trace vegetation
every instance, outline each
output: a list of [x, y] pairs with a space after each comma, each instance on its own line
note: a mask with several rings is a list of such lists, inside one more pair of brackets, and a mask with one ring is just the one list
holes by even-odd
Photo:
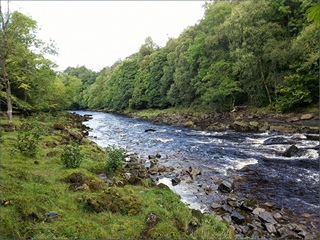
[[317, 22], [318, 14], [316, 0], [300, 0], [282, 1], [262, 0], [260, 1], [215, 1], [205, 4], [205, 14], [199, 23], [184, 30], [177, 39], [170, 39], [164, 48], [160, 48], [148, 37], [137, 53], [133, 54], [126, 59], [102, 70], [97, 79], [87, 90], [87, 107], [93, 109], [105, 109], [111, 111], [116, 111], [150, 109], [162, 109], [170, 107], [201, 108], [205, 111], [231, 111], [235, 105], [246, 105], [256, 107], [268, 107], [279, 112], [291, 111], [297, 107], [306, 107], [319, 102], [319, 83], [318, 79], [319, 59], [319, 50], [318, 45], [319, 31]]
[[319, 3], [315, 0], [274, 1], [270, 0], [252, 1], [221, 0], [204, 3], [205, 14], [198, 23], [185, 29], [177, 39], [170, 38], [164, 47], [158, 47], [149, 36], [139, 51], [97, 73], [83, 66], [69, 67], [62, 73], [54, 72], [55, 64], [45, 58], [45, 54], [57, 54], [53, 43], [47, 44], [36, 38], [37, 25], [35, 20], [18, 12], [0, 12], [1, 18], [0, 63], [2, 111], [7, 108], [9, 124], [12, 111], [17, 110], [25, 112], [48, 111], [63, 109], [78, 109], [85, 108], [115, 111], [178, 108], [200, 109], [205, 112], [232, 110], [235, 105], [245, 105], [259, 108], [266, 107], [279, 112], [289, 111], [302, 107], [308, 107], [318, 103], [319, 97], [319, 50], [318, 46], [319, 28]]
[[[152, 238], [157, 239], [171, 238], [180, 239], [196, 239], [203, 238], [210, 239], [233, 238], [233, 232], [225, 223], [218, 221], [211, 215], [195, 214], [181, 202], [177, 196], [169, 190], [151, 186], [147, 178], [141, 186], [125, 185], [121, 187], [104, 185], [96, 174], [105, 172], [106, 163], [110, 160], [108, 156], [115, 156], [111, 153], [123, 154], [118, 148], [111, 149], [110, 154], [106, 154], [105, 150], [84, 138], [76, 145], [83, 157], [81, 165], [76, 168], [66, 168], [61, 161], [61, 157], [73, 155], [63, 146], [69, 146], [73, 140], [68, 133], [78, 131], [68, 114], [62, 113], [53, 115], [41, 114], [27, 118], [20, 116], [13, 117], [13, 126], [5, 124], [5, 119], [1, 118], [1, 160], [0, 164], [1, 172], [0, 214], [1, 220], [0, 230], [2, 239], [133, 239], [141, 238], [148, 239]], [[22, 126], [35, 120], [45, 130], [39, 138], [39, 147], [37, 155], [30, 157], [18, 151], [12, 152], [19, 135], [24, 132]], [[64, 126], [64, 130], [56, 130], [52, 127], [57, 122]], [[157, 216], [156, 222], [148, 223], [147, 219], [151, 216]], [[114, 179], [121, 179], [121, 171], [114, 175]]]
[[112, 174], [119, 169], [122, 165], [125, 159], [125, 157], [126, 151], [114, 145], [108, 147], [108, 160], [106, 163], [106, 173], [111, 174]]

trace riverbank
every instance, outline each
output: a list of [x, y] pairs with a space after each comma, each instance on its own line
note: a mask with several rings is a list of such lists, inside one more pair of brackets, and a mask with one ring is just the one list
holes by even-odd
[[125, 114], [133, 117], [145, 119], [157, 123], [162, 123], [172, 125], [188, 127], [195, 129], [221, 131], [232, 130], [240, 132], [263, 132], [268, 131], [286, 133], [312, 133], [319, 134], [319, 109], [317, 108], [298, 110], [294, 112], [285, 114], [280, 114], [262, 109], [252, 109], [245, 107], [236, 107], [232, 112], [218, 113], [204, 113], [178, 109], [153, 110], [131, 111], [124, 112]]
[[[313, 196], [317, 193], [318, 185], [318, 166], [316, 134], [283, 134], [272, 132], [254, 134], [229, 131], [222, 132], [196, 131], [192, 129], [177, 127], [164, 124], [155, 124], [151, 122], [108, 113], [97, 112], [79, 111], [81, 115], [92, 114], [92, 119], [85, 124], [91, 128], [90, 138], [102, 146], [106, 146], [111, 143], [115, 143], [143, 157], [150, 168], [148, 172], [154, 178], [164, 183], [180, 196], [185, 203], [194, 208], [213, 211], [234, 228], [237, 237], [282, 238], [308, 239], [317, 238], [317, 225], [319, 221], [317, 208], [318, 200]], [[296, 156], [283, 156], [284, 151], [294, 144], [301, 150]]]
[[[1, 118], [1, 183], [0, 207], [1, 223], [0, 230], [2, 239], [136, 239], [155, 239], [172, 238], [176, 239], [223, 238], [234, 238], [234, 232], [225, 223], [216, 219], [210, 214], [202, 214], [186, 207], [175, 194], [165, 187], [153, 185], [151, 179], [146, 175], [138, 180], [131, 176], [130, 169], [125, 168], [116, 172], [112, 177], [106, 175], [106, 163], [109, 157], [104, 149], [85, 138], [88, 130], [82, 123], [84, 119], [75, 114], [60, 113], [53, 115], [42, 114], [27, 118], [20, 116], [14, 116], [14, 126], [6, 125], [5, 119]], [[79, 167], [67, 168], [62, 160], [62, 156], [71, 158], [74, 154], [82, 160]], [[125, 165], [130, 165], [135, 157], [129, 157]]]

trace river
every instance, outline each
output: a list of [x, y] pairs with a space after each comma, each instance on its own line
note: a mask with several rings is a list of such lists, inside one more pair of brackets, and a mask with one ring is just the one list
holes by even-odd
[[[83, 123], [90, 127], [89, 138], [101, 146], [115, 145], [123, 148], [130, 152], [134, 152], [146, 159], [151, 155], [160, 154], [159, 163], [176, 168], [175, 175], [163, 177], [160, 181], [170, 184], [170, 179], [189, 166], [196, 166], [201, 168], [201, 174], [195, 185], [182, 182], [176, 186], [170, 186], [172, 190], [181, 196], [184, 202], [194, 208], [202, 209], [204, 211], [209, 210], [211, 204], [224, 198], [213, 183], [216, 178], [224, 179], [236, 175], [241, 176], [241, 180], [235, 185], [235, 192], [241, 197], [257, 198], [262, 202], [274, 202], [278, 209], [286, 209], [296, 216], [306, 215], [315, 218], [319, 218], [319, 136], [312, 134], [281, 134], [273, 132], [257, 133], [239, 133], [230, 131], [220, 132], [194, 130], [187, 128], [165, 125], [108, 113], [84, 111], [79, 111], [75, 113], [82, 115], [88, 114], [92, 115], [92, 119]], [[298, 156], [284, 157], [283, 153], [294, 144], [299, 150]], [[211, 187], [214, 193], [208, 194], [199, 190], [201, 186]]]

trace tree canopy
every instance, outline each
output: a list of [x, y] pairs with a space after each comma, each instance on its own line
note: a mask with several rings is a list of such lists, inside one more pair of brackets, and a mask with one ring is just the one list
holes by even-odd
[[98, 73], [86, 68], [85, 66], [69, 67], [62, 73], [54, 71], [55, 64], [44, 57], [45, 53], [56, 54], [54, 45], [42, 43], [36, 36], [37, 25], [35, 20], [18, 12], [5, 14], [1, 12], [1, 88], [2, 109], [12, 102], [13, 108], [25, 111], [39, 111], [57, 109], [104, 109], [112, 111], [122, 111], [128, 109], [168, 108], [173, 106], [199, 108], [209, 111], [230, 111], [237, 105], [249, 105], [257, 107], [268, 107], [281, 112], [293, 110], [297, 107], [304, 107], [319, 103], [319, 4], [314, 0], [281, 0], [237, 1], [220, 0], [204, 3], [205, 12], [203, 17], [198, 23], [183, 30], [178, 38], [170, 38], [164, 47], [159, 47], [150, 36], [146, 38], [139, 51], [106, 67]]

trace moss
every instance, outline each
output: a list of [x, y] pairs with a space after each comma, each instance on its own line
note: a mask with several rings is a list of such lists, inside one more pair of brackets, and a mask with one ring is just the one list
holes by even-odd
[[132, 195], [126, 195], [115, 190], [115, 189], [111, 188], [99, 195], [90, 197], [87, 198], [85, 207], [90, 210], [95, 212], [98, 213], [105, 211], [111, 212], [114, 213], [119, 213], [123, 215], [134, 215], [138, 214], [141, 210], [142, 205], [138, 198]]

